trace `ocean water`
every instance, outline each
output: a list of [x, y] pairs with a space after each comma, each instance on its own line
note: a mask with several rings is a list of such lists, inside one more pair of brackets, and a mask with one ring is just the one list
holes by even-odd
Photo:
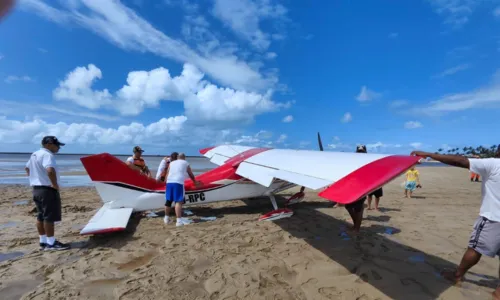
[[[89, 186], [93, 184], [87, 174], [77, 174], [85, 171], [80, 159], [83, 155], [56, 155], [57, 164], [61, 173], [60, 177], [61, 181], [61, 186]], [[29, 181], [25, 174], [24, 168], [27, 161], [29, 160], [30, 154], [0, 154], [0, 184], [15, 184], [28, 185]], [[186, 159], [190, 164], [194, 174], [196, 175], [217, 167], [217, 166], [204, 157], [188, 157]], [[159, 156], [143, 156], [154, 177], [155, 176], [160, 163], [163, 157]], [[130, 156], [124, 155], [115, 156], [124, 162]]]

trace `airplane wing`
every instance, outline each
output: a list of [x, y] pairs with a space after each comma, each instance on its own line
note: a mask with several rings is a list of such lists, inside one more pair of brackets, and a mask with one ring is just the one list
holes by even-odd
[[243, 146], [237, 145], [221, 145], [221, 146], [205, 148], [200, 150], [200, 153], [204, 156], [210, 159], [211, 162], [217, 165], [222, 165], [228, 160], [244, 152], [256, 148], [254, 147]]
[[129, 219], [133, 209], [131, 208], [110, 208], [110, 203], [108, 202], [103, 205], [80, 232], [80, 234], [84, 235], [91, 234], [97, 234], [113, 232], [125, 230]]
[[323, 189], [318, 195], [323, 198], [343, 204], [351, 203], [384, 185], [416, 164], [422, 158], [414, 156], [364, 153], [329, 152], [318, 151], [262, 148], [249, 147], [245, 150], [242, 146], [224, 145], [201, 150], [199, 151], [208, 158], [223, 157], [225, 159], [216, 159], [220, 164], [230, 163], [237, 169], [236, 173], [241, 176], [267, 187], [271, 184], [274, 178], [283, 180], [315, 190]]

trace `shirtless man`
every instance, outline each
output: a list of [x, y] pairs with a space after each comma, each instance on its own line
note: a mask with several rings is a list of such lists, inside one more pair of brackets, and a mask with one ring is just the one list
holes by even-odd
[[[446, 164], [467, 169], [479, 175], [483, 178], [482, 185], [482, 202], [479, 215], [474, 225], [467, 249], [458, 267], [453, 271], [446, 271], [442, 273], [443, 277], [454, 282], [458, 282], [463, 281], [466, 273], [470, 268], [477, 264], [483, 255], [493, 257], [496, 255], [500, 256], [500, 146], [499, 144], [495, 157], [482, 159], [478, 158], [468, 158], [464, 156], [436, 154], [419, 151], [415, 151], [410, 154], [426, 158], [428, 157]], [[493, 299], [500, 300], [500, 287], [499, 285], [493, 293]]]

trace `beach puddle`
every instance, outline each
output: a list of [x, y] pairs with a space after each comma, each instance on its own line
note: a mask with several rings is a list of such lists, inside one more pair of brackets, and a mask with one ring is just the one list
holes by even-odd
[[127, 271], [131, 271], [140, 267], [147, 264], [155, 257], [156, 253], [156, 252], [151, 251], [153, 252], [149, 252], [142, 256], [136, 257], [125, 263], [119, 264], [117, 264], [118, 268], [118, 270]]
[[35, 289], [39, 285], [44, 281], [41, 280], [27, 279], [29, 280], [15, 281], [17, 282], [7, 283], [4, 288], [0, 289], [0, 298], [3, 300], [17, 300], [21, 298], [25, 294]]
[[17, 206], [22, 205], [26, 205], [30, 202], [27, 200], [22, 200], [18, 201], [15, 201], [13, 204]]
[[24, 255], [26, 253], [20, 252], [11, 252], [7, 253], [0, 253], [0, 262], [1, 262], [16, 258]]
[[20, 223], [18, 222], [11, 221], [3, 224], [0, 224], [0, 230], [3, 229], [4, 229], [17, 226]]

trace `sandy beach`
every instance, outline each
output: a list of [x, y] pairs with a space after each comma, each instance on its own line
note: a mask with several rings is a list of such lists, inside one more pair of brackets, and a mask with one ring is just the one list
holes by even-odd
[[[64, 188], [62, 192], [63, 220], [56, 228], [56, 235], [62, 242], [72, 242], [73, 250], [47, 253], [39, 250], [30, 188], [23, 186], [0, 186], [0, 299], [226, 299], [355, 299], [364, 300], [387, 299], [450, 299], [491, 299], [491, 293], [497, 283], [498, 259], [485, 257], [467, 276], [467, 280], [459, 286], [454, 286], [439, 276], [441, 270], [458, 264], [465, 249], [480, 205], [480, 183], [470, 183], [467, 170], [444, 167], [420, 167], [423, 188], [417, 190], [413, 199], [403, 199], [402, 176], [385, 186], [380, 211], [366, 211], [361, 234], [357, 237], [345, 237], [340, 234], [350, 221], [345, 208], [333, 208], [331, 203], [308, 190], [306, 200], [293, 206], [295, 216], [273, 222], [257, 222], [258, 216], [271, 210], [271, 205], [267, 199], [225, 202], [191, 208], [195, 220], [205, 216], [216, 216], [217, 220], [197, 223], [178, 228], [173, 224], [165, 226], [161, 217], [149, 218], [138, 215], [131, 219], [127, 232], [88, 237], [77, 234], [102, 204], [93, 187]], [[283, 195], [290, 195], [293, 191], [288, 189]]]

